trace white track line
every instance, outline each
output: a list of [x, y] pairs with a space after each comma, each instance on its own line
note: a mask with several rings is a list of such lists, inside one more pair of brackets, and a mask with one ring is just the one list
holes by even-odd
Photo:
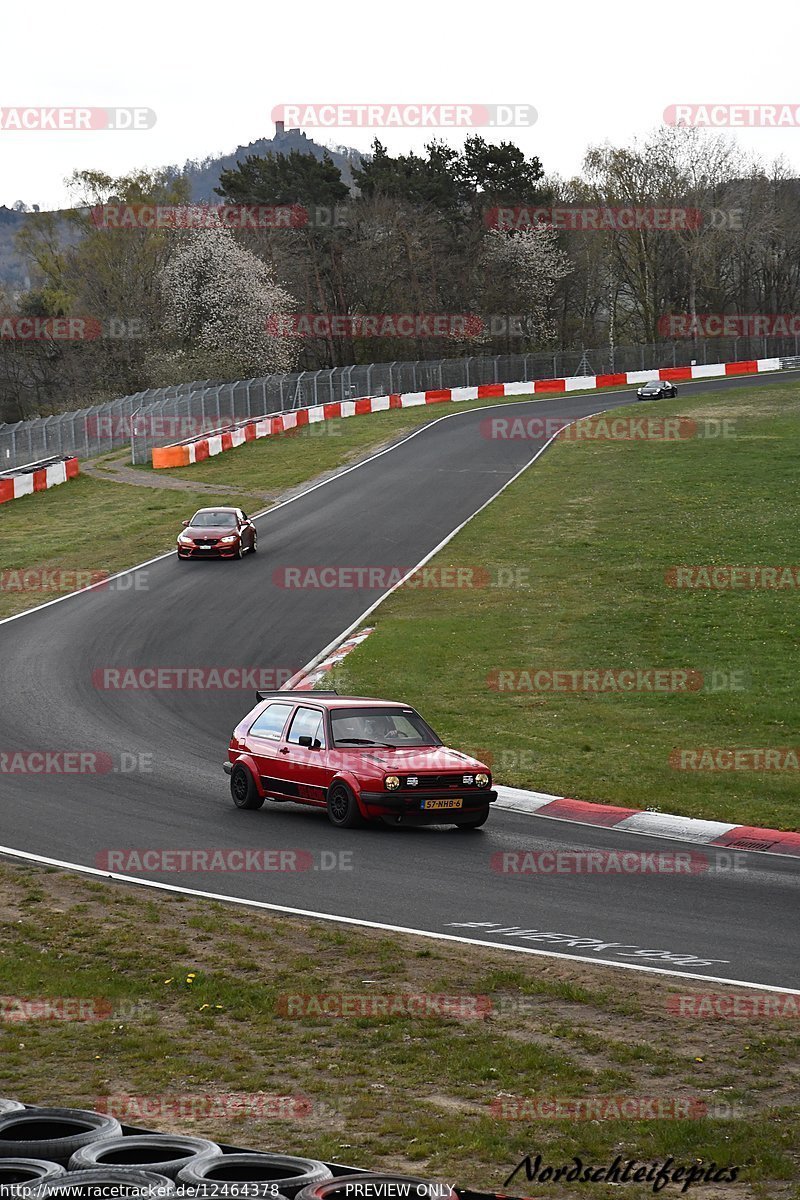
[[689, 973], [580, 955], [572, 955], [510, 944], [476, 939], [373, 921], [274, 904], [137, 878], [0, 846], [0, 855], [76, 872], [161, 891], [290, 915], [442, 941], [458, 943], [469, 946], [479, 945], [486, 948], [600, 966], [609, 966], [627, 970], [679, 979], [715, 983], [773, 993], [800, 995], [800, 989], [788, 988], [714, 976]]

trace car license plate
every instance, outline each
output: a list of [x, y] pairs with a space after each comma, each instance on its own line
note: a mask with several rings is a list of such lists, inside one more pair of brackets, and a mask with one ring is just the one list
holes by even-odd
[[210, 543], [197, 543], [197, 548], [202, 549], [209, 549], [211, 548]]
[[460, 809], [463, 804], [463, 798], [447, 798], [445, 799], [429, 799], [421, 802], [422, 809], [427, 810], [450, 809]]

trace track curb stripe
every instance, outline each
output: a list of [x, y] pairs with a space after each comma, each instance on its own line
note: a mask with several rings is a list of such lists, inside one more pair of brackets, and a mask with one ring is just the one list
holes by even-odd
[[651, 811], [616, 807], [498, 785], [498, 807], [518, 812], [591, 826], [611, 827], [626, 832], [745, 851], [757, 851], [783, 855], [800, 856], [800, 832], [791, 832], [705, 820]]

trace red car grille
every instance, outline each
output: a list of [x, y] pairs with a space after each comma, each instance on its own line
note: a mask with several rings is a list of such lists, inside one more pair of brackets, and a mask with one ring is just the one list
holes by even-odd
[[[400, 775], [401, 787], [406, 788], [410, 787], [410, 790], [429, 790], [462, 789], [466, 786], [474, 786], [475, 773], [466, 772], [455, 774], [416, 774]], [[418, 780], [417, 785], [409, 785], [408, 778], [414, 778]], [[464, 784], [465, 775], [471, 777], [472, 783]]]

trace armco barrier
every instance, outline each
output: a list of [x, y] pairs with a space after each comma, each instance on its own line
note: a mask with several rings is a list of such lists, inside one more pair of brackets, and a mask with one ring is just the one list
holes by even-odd
[[79, 474], [79, 463], [76, 456], [45, 460], [12, 470], [0, 475], [0, 503], [45, 490], [65, 482]]
[[518, 395], [548, 395], [601, 388], [634, 385], [658, 379], [675, 382], [780, 370], [781, 359], [772, 358], [738, 362], [667, 368], [601, 375], [494, 384], [367, 397], [310, 407], [250, 421], [211, 435], [152, 449], [152, 464], [154, 469], [174, 468], [189, 465], [251, 441], [330, 419], [422, 405]]

